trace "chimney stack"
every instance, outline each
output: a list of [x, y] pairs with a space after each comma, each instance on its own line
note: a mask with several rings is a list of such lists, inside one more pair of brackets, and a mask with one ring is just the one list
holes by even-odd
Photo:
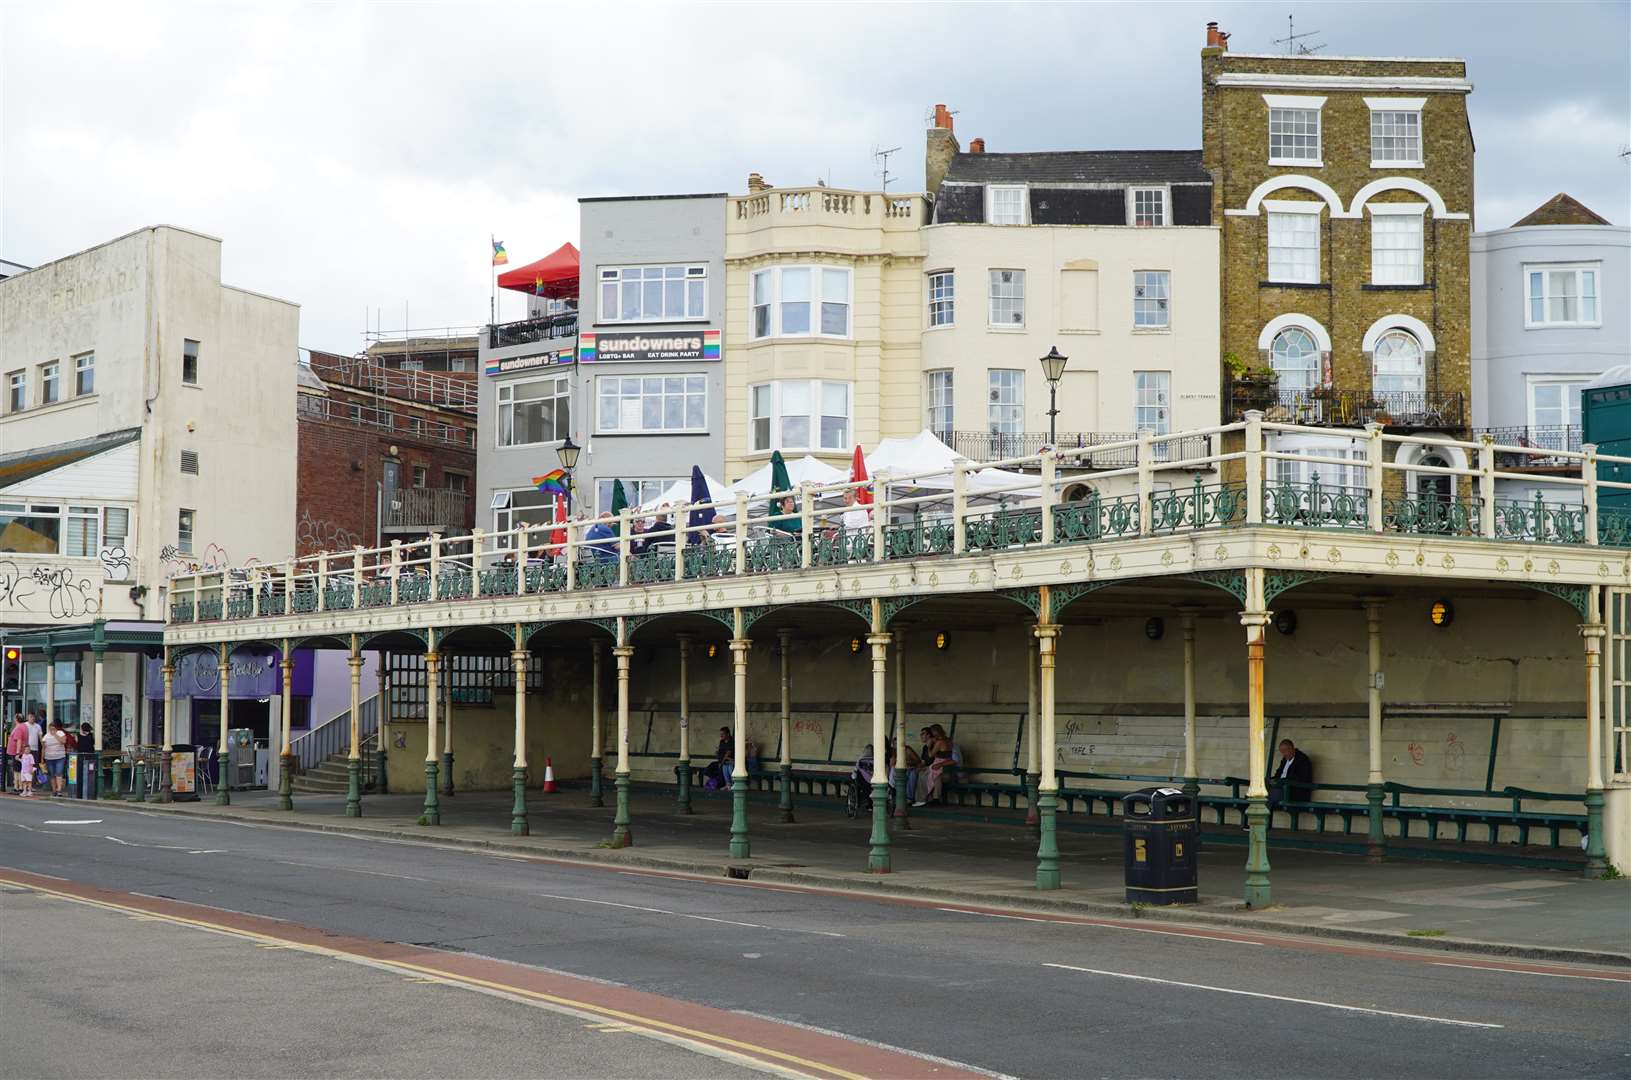
[[952, 115], [944, 104], [935, 104], [934, 109], [934, 128], [952, 131], [954, 126]]
[[973, 154], [985, 154], [985, 140], [982, 138], [976, 138], [971, 141], [968, 149], [968, 153]]
[[932, 197], [937, 193], [953, 159], [960, 151], [960, 146], [953, 130], [953, 116], [945, 104], [935, 104], [933, 126], [926, 132], [925, 187], [928, 194]]
[[749, 194], [756, 194], [769, 189], [773, 186], [764, 180], [761, 174], [755, 172], [749, 174], [748, 181], [748, 190]]
[[1227, 52], [1229, 34], [1220, 30], [1218, 22], [1207, 22], [1207, 30], [1206, 47], [1219, 49]]

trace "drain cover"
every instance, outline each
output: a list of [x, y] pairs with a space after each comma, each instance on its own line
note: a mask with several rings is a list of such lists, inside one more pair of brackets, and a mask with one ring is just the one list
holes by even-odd
[[750, 878], [752, 872], [752, 868], [747, 866], [726, 866], [726, 873], [729, 878], [744, 880]]

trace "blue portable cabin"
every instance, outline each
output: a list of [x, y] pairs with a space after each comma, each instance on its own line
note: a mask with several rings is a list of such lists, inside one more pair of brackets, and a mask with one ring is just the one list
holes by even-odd
[[[1582, 444], [1595, 444], [1601, 454], [1631, 457], [1631, 366], [1620, 366], [1606, 371], [1582, 390]], [[1631, 511], [1631, 491], [1609, 489], [1600, 491], [1598, 506]], [[1622, 483], [1631, 482], [1631, 466], [1599, 462], [1597, 479]]]

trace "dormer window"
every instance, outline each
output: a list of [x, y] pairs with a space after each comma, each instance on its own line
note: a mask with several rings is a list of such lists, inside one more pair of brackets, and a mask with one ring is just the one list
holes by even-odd
[[1137, 187], [1129, 189], [1130, 206], [1129, 219], [1134, 226], [1163, 226], [1168, 224], [1166, 207], [1167, 193], [1165, 188], [1157, 187]]
[[1006, 225], [1025, 225], [1026, 215], [1026, 190], [1023, 186], [1011, 185], [1000, 186], [994, 185], [988, 187], [988, 203], [987, 222], [991, 224]]
[[1312, 96], [1265, 94], [1264, 99], [1269, 109], [1269, 164], [1317, 167], [1322, 166], [1322, 108], [1327, 98]]

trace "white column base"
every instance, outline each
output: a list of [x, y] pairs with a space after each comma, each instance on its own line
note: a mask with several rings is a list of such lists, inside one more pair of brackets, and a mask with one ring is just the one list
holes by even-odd
[[1631, 783], [1612, 784], [1605, 789], [1604, 822], [1604, 836], [1605, 852], [1608, 862], [1623, 875], [1631, 876]]

